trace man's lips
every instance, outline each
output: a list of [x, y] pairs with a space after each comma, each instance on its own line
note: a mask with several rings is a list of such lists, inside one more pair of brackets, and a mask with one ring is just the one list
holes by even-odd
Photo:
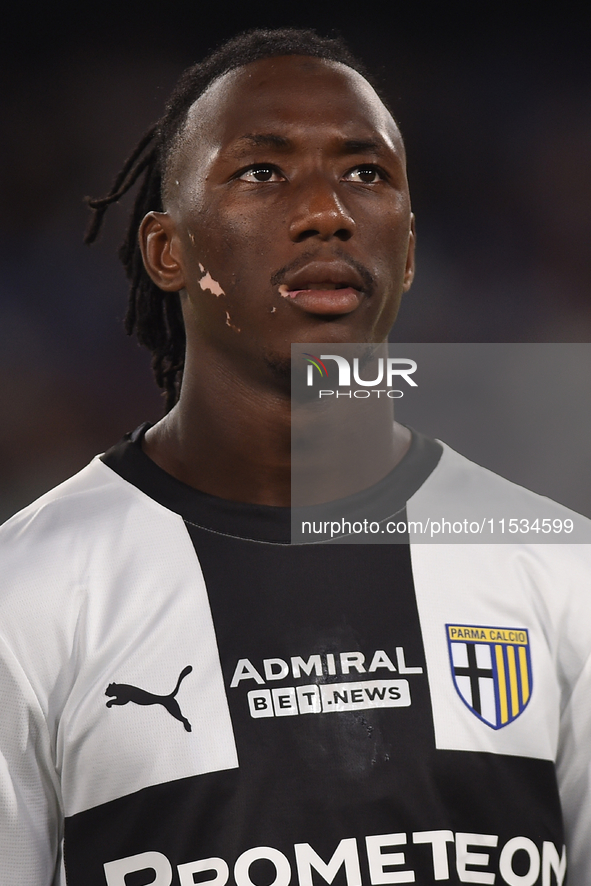
[[362, 298], [362, 293], [352, 286], [328, 288], [316, 288], [288, 289], [286, 284], [279, 286], [280, 294], [291, 301], [300, 308], [309, 313], [317, 314], [334, 315], [352, 313], [359, 305]]
[[293, 273], [288, 273], [279, 287], [280, 294], [308, 313], [337, 315], [350, 313], [358, 307], [365, 293], [366, 287], [360, 273], [346, 261], [311, 261]]

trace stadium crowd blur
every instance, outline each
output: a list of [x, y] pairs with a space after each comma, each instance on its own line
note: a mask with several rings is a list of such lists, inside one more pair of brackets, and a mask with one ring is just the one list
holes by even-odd
[[[32, 25], [25, 6], [7, 34], [2, 94], [5, 135], [1, 141], [0, 409], [0, 520], [85, 464], [92, 457], [142, 421], [159, 419], [163, 407], [150, 373], [149, 358], [121, 329], [128, 290], [115, 254], [130, 201], [110, 211], [100, 243], [90, 250], [81, 243], [87, 219], [83, 196], [101, 196], [139, 135], [161, 114], [164, 101], [181, 70], [235, 31], [254, 26], [312, 26], [326, 34], [334, 26], [382, 80], [407, 143], [410, 182], [418, 232], [417, 278], [401, 309], [394, 340], [405, 342], [591, 342], [591, 73], [581, 23], [568, 18], [507, 21], [503, 16], [466, 19], [445, 3], [436, 15], [381, 3], [343, 21], [336, 4], [303, 4], [297, 14], [272, 13], [272, 4], [250, 5], [230, 16], [222, 3], [205, 23], [189, 4], [169, 5], [170, 15], [159, 15], [160, 4], [103, 5], [90, 19], [68, 17], [53, 5], [39, 6]], [[520, 392], [547, 431], [536, 457], [525, 450], [516, 479], [589, 514], [591, 486], [589, 431], [590, 379], [588, 349], [577, 349], [567, 372], [573, 384]], [[468, 455], [473, 414], [469, 408], [454, 444]], [[497, 386], [508, 396], [512, 381], [501, 377]], [[494, 407], [485, 404], [490, 429], [495, 425]], [[572, 410], [581, 417], [581, 425], [567, 427]], [[531, 462], [547, 484], [527, 473]], [[384, 11], [399, 24], [386, 26]], [[495, 386], [483, 379], [484, 391]]]

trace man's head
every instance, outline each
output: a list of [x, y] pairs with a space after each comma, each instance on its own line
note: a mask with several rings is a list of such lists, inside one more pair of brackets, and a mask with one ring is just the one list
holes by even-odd
[[[189, 347], [228, 353], [244, 369], [258, 356], [271, 366], [287, 361], [290, 341], [384, 341], [396, 315], [401, 295], [412, 280], [413, 235], [401, 137], [391, 115], [343, 45], [308, 32], [255, 32], [241, 37], [183, 75], [160, 122], [128, 162], [106, 201], [112, 202], [140, 174], [142, 162], [148, 171], [121, 254], [133, 285], [127, 324], [152, 351], [157, 378], [174, 403], [183, 366], [184, 340], [179, 298], [180, 293]], [[138, 227], [145, 264], [137, 254]]]

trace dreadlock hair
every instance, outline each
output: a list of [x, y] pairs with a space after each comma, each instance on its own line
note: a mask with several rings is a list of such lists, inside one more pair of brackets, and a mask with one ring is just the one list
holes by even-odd
[[178, 292], [164, 292], [152, 281], [144, 267], [138, 240], [139, 227], [147, 212], [164, 210], [162, 192], [170, 158], [173, 154], [190, 108], [213, 81], [232, 70], [260, 59], [288, 55], [304, 55], [342, 63], [358, 72], [380, 92], [364, 67], [351, 53], [342, 38], [322, 38], [312, 29], [256, 29], [241, 34], [223, 44], [202, 61], [185, 70], [178, 81], [166, 106], [164, 116], [147, 130], [123, 165], [107, 195], [99, 199], [87, 198], [87, 203], [94, 212], [84, 242], [90, 244], [97, 239], [108, 207], [119, 200], [143, 176], [130, 216], [126, 236], [118, 251], [131, 287], [124, 325], [128, 335], [135, 333], [140, 344], [152, 352], [152, 366], [157, 384], [164, 390], [166, 411], [170, 410], [178, 400], [184, 367], [185, 333]]

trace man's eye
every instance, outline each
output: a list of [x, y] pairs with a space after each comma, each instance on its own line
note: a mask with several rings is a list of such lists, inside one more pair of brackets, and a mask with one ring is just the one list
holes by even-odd
[[357, 166], [348, 172], [343, 176], [344, 180], [349, 181], [371, 184], [384, 180], [384, 177], [379, 169], [373, 166]]
[[243, 181], [250, 182], [276, 182], [285, 180], [275, 167], [261, 164], [261, 165], [254, 166], [244, 171], [238, 178]]

